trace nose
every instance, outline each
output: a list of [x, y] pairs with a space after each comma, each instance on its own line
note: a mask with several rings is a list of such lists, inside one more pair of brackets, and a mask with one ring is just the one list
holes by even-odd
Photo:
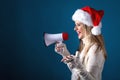
[[74, 29], [75, 31], [78, 30], [77, 26], [75, 26]]

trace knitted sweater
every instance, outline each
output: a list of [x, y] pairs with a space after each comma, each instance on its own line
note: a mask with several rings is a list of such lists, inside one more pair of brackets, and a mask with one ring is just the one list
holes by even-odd
[[92, 45], [88, 51], [88, 52], [85, 58], [83, 57], [85, 56], [84, 53], [85, 49], [82, 50], [80, 54], [77, 50], [75, 55], [74, 57], [74, 61], [67, 63], [68, 68], [69, 68], [72, 73], [71, 80], [101, 80], [102, 78], [102, 71], [104, 66], [105, 58], [104, 58], [102, 50], [97, 50], [96, 52], [96, 50], [98, 46], [96, 44]]

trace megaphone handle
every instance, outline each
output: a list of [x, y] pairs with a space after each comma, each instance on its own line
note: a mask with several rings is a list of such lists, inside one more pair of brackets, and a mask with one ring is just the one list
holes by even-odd
[[62, 41], [58, 41], [59, 44], [62, 44]]

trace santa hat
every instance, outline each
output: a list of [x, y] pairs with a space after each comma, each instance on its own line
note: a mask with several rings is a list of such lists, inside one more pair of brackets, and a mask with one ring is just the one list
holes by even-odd
[[100, 35], [101, 33], [101, 26], [102, 28], [101, 20], [104, 14], [104, 11], [103, 10], [99, 10], [99, 11], [92, 8], [88, 6], [87, 6], [85, 7], [84, 7], [80, 9], [76, 10], [72, 17], [72, 20], [75, 21], [77, 20], [83, 23], [84, 24], [86, 24], [88, 26], [93, 26], [93, 28], [91, 30], [92, 34], [95, 35]]

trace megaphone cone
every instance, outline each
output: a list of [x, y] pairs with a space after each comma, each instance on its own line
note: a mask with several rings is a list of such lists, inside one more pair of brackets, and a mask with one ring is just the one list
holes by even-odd
[[68, 33], [60, 33], [54, 34], [44, 33], [44, 42], [46, 46], [48, 46], [52, 44], [57, 42], [61, 42], [65, 40], [68, 40]]

